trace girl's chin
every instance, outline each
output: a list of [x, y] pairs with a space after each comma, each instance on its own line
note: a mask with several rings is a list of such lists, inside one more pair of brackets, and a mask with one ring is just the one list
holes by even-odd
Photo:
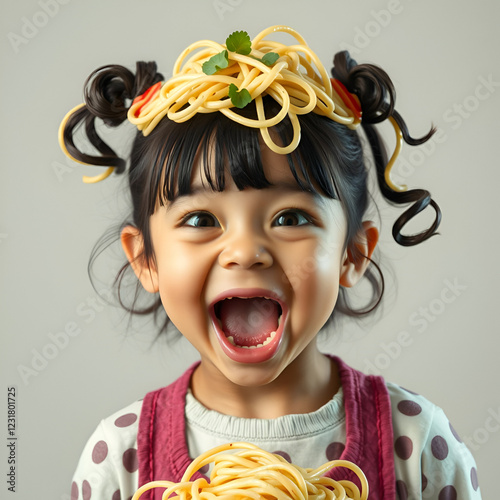
[[219, 370], [222, 374], [226, 382], [228, 382], [233, 386], [250, 389], [264, 386], [273, 382], [280, 377], [282, 371], [286, 368], [272, 361], [260, 364], [254, 363], [231, 363], [224, 366], [220, 365]]

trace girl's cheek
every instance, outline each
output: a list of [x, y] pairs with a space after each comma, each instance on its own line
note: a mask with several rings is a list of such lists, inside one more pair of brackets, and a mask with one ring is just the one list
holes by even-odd
[[337, 243], [330, 245], [318, 245], [313, 248], [303, 248], [301, 252], [296, 255], [295, 263], [290, 268], [287, 278], [294, 292], [298, 313], [315, 315], [319, 318], [327, 319], [333, 310], [337, 301], [339, 284], [339, 265], [341, 249]]
[[201, 321], [203, 314], [200, 306], [203, 302], [203, 292], [207, 276], [207, 261], [200, 257], [200, 251], [197, 247], [193, 249], [189, 245], [171, 244], [159, 259], [159, 267], [161, 271], [159, 275], [160, 295], [167, 314], [180, 330], [187, 317], [189, 321], [198, 317]]
[[196, 285], [201, 278], [197, 272], [198, 262], [195, 255], [191, 255], [188, 251], [179, 249], [173, 249], [161, 260], [164, 260], [163, 271], [160, 280], [160, 286], [162, 286], [171, 293], [173, 298], [179, 295], [185, 296], [190, 290], [194, 289]]
[[314, 242], [307, 242], [301, 245], [295, 245], [294, 248], [287, 252], [288, 257], [284, 266], [283, 281], [288, 280], [293, 288], [307, 288], [312, 291], [321, 286], [321, 280], [327, 280], [331, 285], [334, 278], [338, 284], [340, 252], [340, 246], [335, 242], [330, 244], [321, 242], [319, 244]]

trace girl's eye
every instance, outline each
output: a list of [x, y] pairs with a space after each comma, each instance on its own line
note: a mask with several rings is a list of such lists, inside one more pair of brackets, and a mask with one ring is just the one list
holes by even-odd
[[278, 215], [275, 220], [273, 225], [282, 227], [285, 226], [298, 226], [307, 225], [311, 223], [310, 218], [305, 214], [300, 211], [295, 210], [284, 212]]
[[215, 216], [207, 212], [199, 212], [197, 213], [193, 213], [186, 216], [182, 221], [182, 225], [186, 226], [195, 227], [220, 227], [219, 223]]

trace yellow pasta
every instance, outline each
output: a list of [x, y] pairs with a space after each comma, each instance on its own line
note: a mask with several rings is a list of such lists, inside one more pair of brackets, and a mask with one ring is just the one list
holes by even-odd
[[[313, 112], [327, 117], [354, 129], [360, 124], [360, 113], [356, 113], [336, 92], [325, 68], [317, 56], [308, 46], [303, 37], [288, 26], [272, 26], [258, 34], [251, 43], [251, 53], [247, 55], [228, 51], [228, 66], [209, 76], [203, 72], [203, 63], [225, 50], [226, 46], [207, 40], [196, 42], [185, 49], [175, 63], [172, 77], [164, 83], [152, 98], [146, 94], [135, 100], [128, 112], [128, 120], [134, 124], [147, 136], [164, 116], [176, 122], [184, 122], [196, 114], [219, 111], [232, 120], [245, 126], [260, 129], [263, 138], [268, 147], [275, 152], [285, 154], [292, 152], [298, 145], [300, 138], [300, 127], [297, 115]], [[239, 89], [246, 89], [256, 104], [258, 119], [252, 119], [244, 117], [232, 110], [234, 106], [228, 96], [228, 90], [232, 83]], [[288, 115], [291, 121], [294, 135], [289, 145], [281, 146], [273, 141], [267, 129], [282, 121]], [[262, 99], [266, 94], [272, 96], [282, 108], [277, 115], [266, 119]], [[289, 33], [299, 43], [290, 45], [267, 40], [266, 36], [278, 32]], [[275, 52], [280, 57], [269, 67], [260, 60], [268, 52]]]
[[[289, 463], [282, 457], [265, 451], [250, 443], [239, 442], [222, 445], [206, 452], [195, 459], [186, 470], [180, 482], [154, 481], [146, 484], [137, 490], [132, 500], [139, 500], [143, 493], [155, 488], [165, 488], [161, 499], [200, 500], [262, 500], [366, 500], [368, 496], [368, 484], [363, 472], [353, 463], [342, 460], [331, 461], [316, 469], [304, 469]], [[361, 493], [355, 484], [346, 480], [338, 481], [325, 477], [324, 474], [335, 467], [344, 467], [354, 472], [359, 479], [361, 486]], [[196, 471], [210, 463], [214, 463], [209, 482], [203, 478], [191, 482], [190, 479]], [[232, 450], [244, 450], [236, 452]]]
[[[298, 116], [312, 112], [327, 117], [352, 129], [356, 129], [361, 123], [362, 111], [357, 97], [349, 93], [339, 81], [330, 79], [324, 66], [300, 34], [288, 26], [276, 25], [263, 30], [251, 42], [251, 52], [245, 55], [228, 49], [225, 45], [209, 40], [202, 40], [192, 44], [183, 51], [174, 65], [172, 77], [164, 82], [158, 82], [141, 95], [135, 98], [128, 111], [128, 120], [147, 136], [166, 115], [170, 120], [180, 123], [187, 121], [198, 113], [220, 112], [230, 119], [246, 127], [258, 128], [265, 143], [273, 151], [280, 154], [289, 154], [296, 149], [300, 141], [300, 124]], [[235, 85], [240, 92], [244, 88], [255, 102], [257, 119], [246, 118], [233, 110], [235, 106], [229, 96], [230, 85]], [[396, 121], [391, 116], [390, 121], [396, 133], [396, 148], [386, 168], [385, 175], [386, 182], [393, 191], [405, 191], [408, 187], [395, 184], [391, 178], [391, 170], [400, 152], [402, 144], [402, 133]], [[288, 145], [276, 144], [268, 131], [288, 116], [292, 125], [293, 137]], [[227, 66], [207, 75], [203, 70], [203, 64], [227, 49]], [[270, 96], [282, 107], [274, 117], [266, 117], [263, 100], [264, 95]], [[59, 132], [59, 142], [66, 155], [79, 163], [86, 164], [70, 155], [64, 143], [63, 132], [69, 117], [84, 104], [70, 111], [62, 121]], [[266, 36], [281, 32], [291, 35], [297, 43], [290, 45], [267, 39]], [[111, 174], [115, 167], [109, 167], [103, 174], [93, 177], [84, 177], [84, 183], [98, 182]], [[269, 67], [261, 59], [271, 53], [277, 54], [277, 59]]]

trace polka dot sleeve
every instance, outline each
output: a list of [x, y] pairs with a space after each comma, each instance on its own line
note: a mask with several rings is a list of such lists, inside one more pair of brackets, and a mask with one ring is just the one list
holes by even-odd
[[414, 499], [451, 500], [480, 500], [481, 496], [478, 482], [476, 466], [473, 456], [453, 428], [443, 411], [423, 397], [388, 383], [392, 406], [394, 437], [394, 443], [397, 498], [401, 500]]
[[73, 478], [71, 489], [71, 500], [129, 500], [137, 489], [138, 481], [137, 448], [137, 437], [138, 423], [141, 407], [141, 402], [136, 402], [123, 410], [102, 421], [88, 441], [83, 451]]

